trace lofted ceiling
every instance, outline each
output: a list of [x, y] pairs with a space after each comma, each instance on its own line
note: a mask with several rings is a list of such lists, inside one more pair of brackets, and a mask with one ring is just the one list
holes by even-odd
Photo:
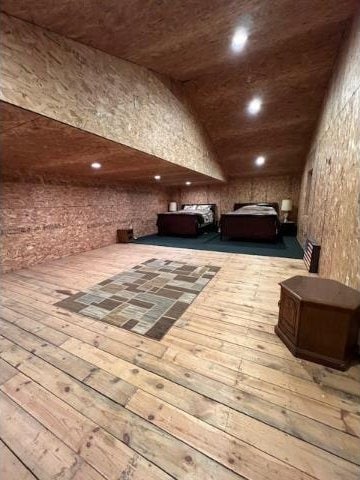
[[[185, 89], [208, 132], [220, 160], [229, 176], [299, 173], [303, 167], [336, 57], [346, 29], [356, 8], [357, 0], [131, 0], [84, 1], [72, 0], [2, 0], [2, 10], [9, 14], [119, 57], [144, 66], [183, 82]], [[242, 52], [234, 53], [230, 48], [232, 37], [238, 26], [248, 31], [248, 40]], [[254, 96], [262, 97], [263, 107], [258, 115], [250, 117], [245, 108]], [[266, 157], [265, 166], [257, 167], [253, 161], [258, 154]]]
[[[190, 181], [194, 184], [215, 181], [206, 176], [112, 141], [4, 102], [0, 102], [0, 113], [2, 121], [2, 126], [0, 139], [2, 148], [2, 172], [5, 177], [18, 177], [24, 175], [76, 179], [77, 181], [103, 183], [120, 183], [139, 182], [153, 184], [157, 183], [153, 176], [161, 174], [161, 186], [184, 184], [185, 180]], [[89, 166], [94, 162], [101, 162], [102, 168], [98, 170], [94, 170]]]

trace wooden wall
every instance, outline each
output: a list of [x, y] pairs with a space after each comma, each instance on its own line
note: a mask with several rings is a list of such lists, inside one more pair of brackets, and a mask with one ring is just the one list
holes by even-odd
[[4, 53], [1, 58], [2, 84], [0, 99], [15, 105], [111, 140], [220, 180], [224, 179], [221, 167], [202, 127], [185, 96], [182, 85], [153, 73], [145, 68], [109, 55], [15, 18], [2, 14], [1, 18], [2, 26], [1, 49]]
[[292, 213], [292, 218], [296, 218], [299, 195], [300, 183], [300, 176], [273, 176], [269, 177], [257, 177], [235, 178], [223, 185], [210, 185], [202, 187], [185, 187], [176, 191], [172, 191], [172, 198], [180, 203], [217, 203], [219, 213], [222, 213], [233, 210], [234, 203], [239, 202], [278, 202], [279, 206], [283, 198], [291, 198], [293, 201], [294, 209]]
[[133, 226], [135, 235], [140, 236], [156, 232], [156, 214], [167, 209], [167, 192], [157, 187], [125, 187], [77, 186], [69, 184], [31, 183], [14, 182], [3, 184], [1, 190], [1, 235], [2, 267], [3, 271], [15, 270], [53, 259], [105, 246], [116, 242], [116, 229]]
[[[320, 274], [325, 277], [336, 279], [360, 290], [360, 11], [350, 31], [339, 58], [323, 109], [317, 132], [313, 141], [304, 172], [301, 191], [300, 212], [300, 226], [299, 238], [302, 243], [308, 236], [320, 243], [322, 247], [320, 265]], [[312, 169], [311, 187], [307, 184], [308, 176]]]

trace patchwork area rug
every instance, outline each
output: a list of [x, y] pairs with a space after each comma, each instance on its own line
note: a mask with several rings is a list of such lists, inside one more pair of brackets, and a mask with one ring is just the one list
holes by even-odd
[[78, 293], [56, 303], [55, 305], [76, 313], [108, 323], [154, 339], [161, 339], [170, 328], [180, 317], [197, 296], [220, 269], [221, 267], [192, 265], [176, 261], [157, 259], [151, 259], [126, 271], [105, 280], [83, 292]]

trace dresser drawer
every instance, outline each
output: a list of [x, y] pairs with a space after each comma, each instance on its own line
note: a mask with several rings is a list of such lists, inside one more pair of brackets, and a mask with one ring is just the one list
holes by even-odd
[[299, 302], [295, 298], [283, 291], [282, 290], [279, 305], [279, 326], [281, 330], [289, 336], [290, 336], [294, 339], [296, 338], [298, 325]]

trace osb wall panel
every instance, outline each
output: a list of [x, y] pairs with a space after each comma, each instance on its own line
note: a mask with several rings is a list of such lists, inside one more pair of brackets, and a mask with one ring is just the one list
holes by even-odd
[[[300, 225], [299, 238], [302, 243], [308, 236], [321, 244], [320, 275], [338, 280], [360, 290], [360, 61], [360, 15], [357, 15], [338, 62], [324, 106], [318, 129], [307, 160], [302, 182], [299, 221]], [[308, 173], [312, 168], [313, 174], [307, 210], [306, 212], [307, 181]]]
[[192, 111], [180, 85], [163, 78], [142, 67], [109, 55], [17, 19], [2, 14], [1, 18], [2, 24], [1, 47], [2, 53], [2, 78], [1, 99], [5, 101], [136, 149], [218, 179], [223, 179], [222, 171], [205, 133]]
[[219, 214], [233, 210], [234, 203], [241, 202], [278, 202], [280, 206], [282, 199], [289, 198], [293, 200], [294, 209], [291, 216], [294, 220], [296, 218], [299, 195], [300, 183], [300, 176], [272, 176], [270, 177], [257, 177], [235, 178], [223, 185], [210, 185], [202, 187], [184, 188], [173, 192], [172, 196], [180, 203], [217, 203]]
[[156, 214], [160, 211], [165, 211], [167, 207], [167, 192], [156, 187], [131, 187], [131, 189], [116, 187], [98, 187], [33, 183], [8, 182], [2, 185], [1, 194], [1, 223], [2, 267], [4, 271], [17, 270], [31, 265], [115, 243], [117, 229], [133, 227], [135, 235], [140, 236], [156, 232]]

